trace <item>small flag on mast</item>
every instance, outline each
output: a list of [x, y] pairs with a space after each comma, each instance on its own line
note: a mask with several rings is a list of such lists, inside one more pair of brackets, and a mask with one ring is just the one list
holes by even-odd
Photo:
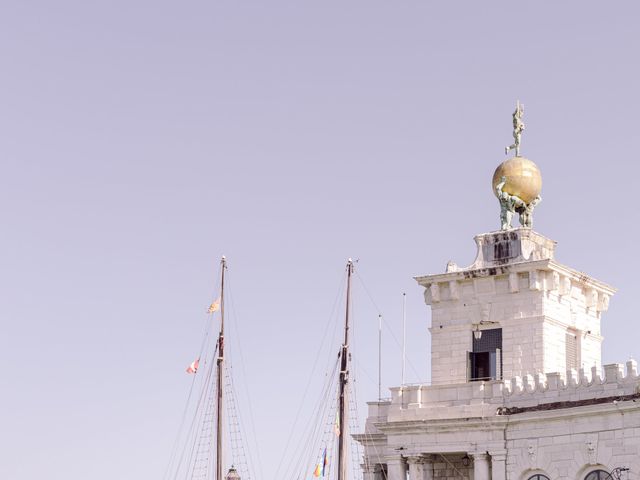
[[320, 463], [317, 464], [313, 474], [316, 478], [321, 476], [324, 477], [326, 472], [326, 467], [328, 464], [327, 454], [327, 450], [325, 446], [322, 456], [322, 459]]
[[340, 412], [336, 411], [336, 416], [334, 424], [334, 431], [336, 435], [336, 436], [340, 436], [340, 422], [339, 413]]
[[208, 314], [211, 314], [219, 310], [220, 308], [220, 298], [218, 298], [210, 305], [207, 311]]
[[196, 373], [199, 366], [199, 358], [192, 362], [186, 370], [186, 372], [190, 374], [194, 374]]

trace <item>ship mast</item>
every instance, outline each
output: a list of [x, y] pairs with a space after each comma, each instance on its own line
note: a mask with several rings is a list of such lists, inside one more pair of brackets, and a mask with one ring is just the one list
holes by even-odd
[[348, 372], [348, 343], [349, 323], [350, 309], [351, 279], [353, 271], [353, 263], [350, 258], [347, 263], [347, 283], [346, 302], [344, 342], [341, 348], [340, 357], [339, 395], [338, 414], [339, 433], [338, 442], [338, 473], [337, 480], [347, 480], [347, 440], [345, 434], [348, 420], [346, 407], [348, 404], [347, 394]]
[[223, 425], [222, 421], [223, 407], [223, 381], [224, 341], [224, 285], [226, 265], [226, 258], [222, 255], [221, 262], [221, 280], [220, 309], [221, 319], [219, 336], [218, 340], [217, 377], [216, 426], [216, 473], [215, 480], [223, 480], [223, 464], [222, 451], [223, 437], [222, 433]]

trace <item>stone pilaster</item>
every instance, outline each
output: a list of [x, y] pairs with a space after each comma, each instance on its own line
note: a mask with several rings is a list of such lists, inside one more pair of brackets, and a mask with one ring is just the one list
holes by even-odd
[[474, 465], [473, 463], [474, 471], [474, 480], [490, 480], [489, 465], [489, 459], [487, 453], [474, 453], [473, 455]]
[[491, 455], [491, 480], [506, 480], [506, 453], [502, 452], [498, 453], [493, 452], [489, 455]]

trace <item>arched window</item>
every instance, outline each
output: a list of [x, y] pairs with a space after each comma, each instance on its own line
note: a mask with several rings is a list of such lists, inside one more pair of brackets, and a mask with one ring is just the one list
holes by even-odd
[[601, 470], [595, 470], [590, 472], [590, 473], [586, 475], [585, 480], [606, 480], [611, 478], [609, 473], [607, 471]]
[[528, 478], [528, 480], [550, 480], [549, 477], [546, 476], [542, 474], [536, 474]]

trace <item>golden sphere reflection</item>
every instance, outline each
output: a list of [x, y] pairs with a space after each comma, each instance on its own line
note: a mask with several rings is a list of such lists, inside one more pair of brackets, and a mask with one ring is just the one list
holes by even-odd
[[502, 190], [512, 195], [516, 195], [528, 204], [540, 194], [542, 186], [542, 179], [540, 171], [534, 162], [524, 157], [514, 157], [505, 161], [498, 166], [493, 175], [492, 184], [493, 193], [496, 194], [496, 186], [500, 181], [502, 176], [506, 176], [506, 183]]

